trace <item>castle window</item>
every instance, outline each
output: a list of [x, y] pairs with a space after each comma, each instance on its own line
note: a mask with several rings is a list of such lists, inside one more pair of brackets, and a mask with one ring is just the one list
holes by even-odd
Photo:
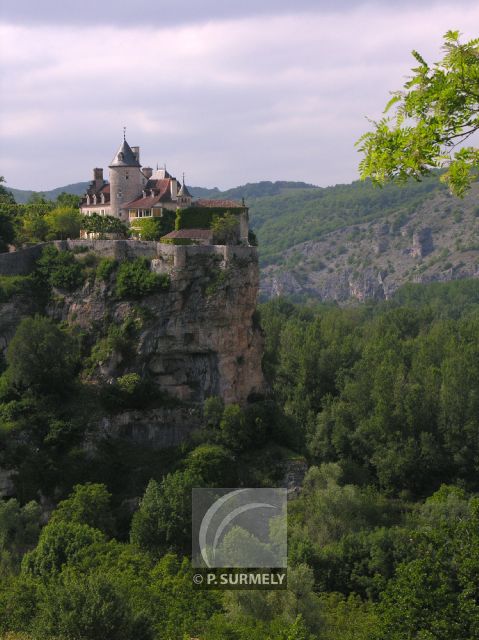
[[123, 161], [124, 159], [124, 155], [121, 151], [118, 155], [118, 159], [119, 161]]

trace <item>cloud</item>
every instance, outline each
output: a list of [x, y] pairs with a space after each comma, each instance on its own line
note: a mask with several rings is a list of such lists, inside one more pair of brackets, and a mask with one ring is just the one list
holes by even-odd
[[263, 179], [293, 179], [324, 185], [355, 179], [358, 160], [353, 143], [368, 126], [364, 116], [378, 117], [390, 91], [400, 87], [413, 62], [408, 52], [416, 47], [430, 60], [439, 58], [442, 35], [449, 28], [463, 29], [466, 38], [476, 36], [468, 27], [479, 23], [479, 8], [467, 2], [450, 5], [393, 6], [381, 7], [348, 2], [346, 10], [315, 9], [317, 2], [299, 2], [302, 12], [285, 14], [286, 2], [273, 14], [273, 3], [266, 3], [271, 14], [209, 19], [158, 25], [158, 21], [119, 26], [97, 19], [85, 24], [12, 22], [0, 25], [0, 78], [2, 90], [0, 152], [5, 161], [1, 173], [5, 173], [10, 185], [42, 189], [89, 178], [92, 166], [106, 166], [120, 141], [123, 124], [128, 126], [127, 139], [141, 145], [143, 161], [152, 164], [167, 162], [174, 172], [186, 171], [191, 184], [228, 186]]

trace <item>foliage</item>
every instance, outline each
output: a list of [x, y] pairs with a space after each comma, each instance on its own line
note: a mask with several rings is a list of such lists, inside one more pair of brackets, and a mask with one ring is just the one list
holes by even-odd
[[138, 258], [134, 260], [122, 262], [119, 267], [117, 273], [115, 293], [120, 298], [137, 298], [145, 296], [169, 287], [169, 276], [166, 274], [157, 274], [150, 271], [149, 262], [146, 258]]
[[47, 239], [56, 239], [79, 238], [83, 217], [76, 208], [66, 206], [62, 206], [54, 209], [45, 215], [44, 219], [48, 227]]
[[79, 638], [83, 640], [95, 640], [99, 638], [122, 640], [129, 640], [133, 638], [140, 640], [151, 640], [153, 636], [149, 625], [143, 616], [136, 616], [132, 611], [127, 600], [106, 575], [100, 572], [83, 575], [73, 570], [65, 570], [56, 581], [42, 589], [41, 598], [41, 608], [34, 625], [35, 632], [44, 637]]
[[74, 254], [69, 251], [59, 251], [53, 245], [49, 245], [43, 248], [41, 257], [37, 261], [37, 271], [42, 278], [49, 284], [54, 287], [71, 291], [79, 287], [83, 281], [83, 274], [81, 265], [75, 258]]
[[65, 192], [61, 192], [56, 199], [56, 203], [57, 207], [67, 207], [73, 209], [79, 209], [81, 201], [81, 196], [70, 193]]
[[229, 211], [227, 211], [223, 216], [215, 216], [211, 222], [210, 228], [213, 232], [215, 239], [218, 244], [233, 244], [238, 239], [239, 229], [239, 222], [238, 217]]
[[370, 181], [360, 181], [347, 185], [339, 185], [325, 188], [287, 189], [274, 196], [261, 196], [249, 202], [251, 224], [258, 240], [261, 264], [266, 265], [275, 262], [282, 262], [285, 250], [303, 242], [323, 238], [326, 234], [341, 228], [385, 218], [389, 215], [413, 211], [423, 202], [438, 194], [445, 193], [446, 189], [439, 180], [435, 173], [419, 183], [411, 181], [399, 188], [396, 184], [386, 184], [383, 189], [375, 189]]
[[216, 218], [222, 217], [229, 212], [222, 207], [202, 207], [193, 206], [183, 209], [178, 209], [176, 215], [175, 228], [176, 230], [185, 229], [194, 229], [198, 228], [209, 229]]
[[9, 276], [3, 274], [0, 278], [0, 302], [4, 302], [8, 301], [15, 296], [20, 295], [33, 297], [35, 295], [35, 291], [37, 284], [34, 278], [30, 275], [26, 276], [18, 275]]
[[37, 542], [40, 530], [40, 510], [39, 506], [36, 502], [32, 501], [22, 507], [17, 500], [13, 498], [9, 500], [0, 502], [0, 574], [4, 574], [16, 568], [26, 550], [34, 546]]
[[118, 265], [118, 263], [115, 259], [109, 258], [102, 258], [98, 264], [96, 270], [96, 277], [104, 281], [107, 281]]
[[93, 214], [88, 216], [83, 216], [82, 223], [82, 228], [89, 233], [98, 234], [98, 239], [104, 239], [107, 234], [117, 234], [124, 238], [127, 234], [127, 228], [123, 222], [117, 218], [109, 215], [103, 215]]
[[358, 142], [359, 150], [366, 155], [359, 166], [363, 178], [370, 177], [377, 183], [382, 184], [389, 179], [404, 181], [411, 177], [418, 179], [435, 167], [449, 167], [442, 179], [447, 182], [452, 192], [461, 197], [476, 178], [479, 161], [479, 150], [471, 146], [462, 146], [465, 142], [479, 127], [479, 98], [477, 90], [479, 79], [479, 39], [474, 39], [466, 43], [460, 43], [458, 31], [448, 31], [444, 37], [443, 49], [445, 54], [442, 60], [431, 67], [417, 51], [411, 52], [419, 65], [412, 70], [414, 75], [404, 84], [404, 90], [395, 92], [385, 111], [396, 105], [396, 113], [392, 121], [386, 117], [374, 123], [375, 130], [362, 136]]
[[127, 360], [131, 354], [132, 344], [132, 339], [135, 329], [135, 323], [131, 318], [124, 321], [121, 325], [111, 324], [109, 325], [106, 336], [93, 345], [90, 355], [86, 362], [87, 366], [87, 371], [90, 372], [99, 364], [101, 364], [109, 358], [115, 353], [121, 354], [122, 358]]
[[17, 330], [8, 347], [6, 357], [8, 368], [6, 374], [11, 384], [19, 389], [28, 389], [41, 393], [62, 393], [69, 388], [74, 376], [78, 355], [75, 341], [68, 335], [60, 329], [49, 319], [37, 315], [33, 318], [24, 318], [18, 326]]
[[37, 547], [25, 555], [22, 562], [22, 573], [44, 578], [50, 575], [60, 573], [64, 565], [70, 562], [74, 562], [84, 548], [104, 540], [104, 533], [85, 524], [80, 524], [72, 522], [66, 522], [61, 520], [52, 522], [43, 528]]
[[414, 541], [417, 548], [414, 559], [400, 565], [394, 578], [389, 583], [384, 593], [380, 607], [381, 621], [378, 638], [401, 640], [412, 637], [435, 638], [445, 640], [453, 637], [459, 640], [465, 640], [476, 636], [479, 629], [479, 608], [477, 600], [477, 577], [479, 570], [479, 499], [471, 498], [466, 518], [450, 518], [432, 529], [422, 529]]
[[188, 238], [166, 238], [164, 237], [159, 240], [163, 244], [168, 244], [180, 246], [194, 245], [195, 243], [192, 239]]
[[15, 199], [12, 193], [9, 191], [3, 186], [6, 182], [4, 176], [0, 176], [0, 202], [3, 204], [15, 204]]
[[131, 542], [146, 550], [157, 554], [168, 550], [175, 549], [186, 552], [190, 549], [191, 533], [191, 488], [202, 485], [202, 479], [191, 470], [185, 470], [169, 474], [159, 483], [152, 479], [149, 483], [140, 504], [140, 508], [134, 515], [131, 528]]
[[88, 483], [83, 485], [76, 485], [73, 489], [72, 494], [66, 499], [60, 502], [51, 519], [51, 522], [65, 522], [70, 523], [85, 524], [95, 529], [98, 529], [108, 535], [113, 534], [114, 522], [110, 503], [111, 499], [111, 495], [103, 484], [98, 484]]
[[408, 288], [396, 301], [359, 309], [303, 308], [277, 303], [263, 307], [264, 326], [267, 334], [265, 368], [272, 381], [276, 399], [285, 412], [292, 417], [304, 435], [310, 455], [318, 462], [339, 462], [354, 482], [377, 482], [383, 489], [394, 494], [426, 495], [437, 488], [442, 481], [453, 482], [461, 479], [477, 490], [474, 458], [477, 454], [476, 386], [479, 374], [474, 336], [479, 322], [479, 307], [467, 293], [474, 295], [475, 284], [450, 283], [432, 287], [425, 295], [422, 306], [400, 306], [400, 300], [420, 296], [416, 288]]
[[156, 217], [150, 217], [135, 219], [132, 223], [133, 230], [135, 234], [138, 232], [140, 239], [148, 241], [155, 241], [160, 239], [164, 235], [174, 230], [176, 212], [164, 210], [162, 216]]

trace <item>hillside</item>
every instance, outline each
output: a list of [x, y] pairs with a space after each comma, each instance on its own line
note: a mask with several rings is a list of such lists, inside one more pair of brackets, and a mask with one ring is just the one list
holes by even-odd
[[245, 197], [250, 208], [251, 224], [258, 237], [261, 263], [261, 295], [263, 300], [280, 295], [287, 295], [299, 300], [314, 299], [344, 303], [349, 301], [391, 297], [398, 287], [409, 282], [445, 281], [477, 276], [479, 260], [479, 189], [476, 185], [463, 201], [451, 196], [436, 174], [420, 182], [412, 182], [403, 186], [389, 185], [380, 190], [367, 181], [322, 188], [293, 183], [258, 183], [256, 191], [249, 185], [233, 190], [235, 197]]
[[[287, 295], [299, 300], [316, 299], [343, 303], [353, 299], [388, 298], [404, 283], [449, 280], [475, 276], [479, 254], [478, 188], [474, 188], [463, 201], [451, 196], [435, 174], [421, 182], [411, 182], [404, 186], [390, 185], [378, 190], [367, 181], [322, 188], [302, 182], [279, 181], [251, 183], [224, 191], [214, 188], [190, 187], [195, 197], [239, 199], [244, 198], [250, 209], [251, 224], [259, 240], [261, 272], [261, 296], [264, 300], [280, 295]], [[46, 197], [53, 198], [61, 192], [81, 193], [87, 183], [75, 183], [44, 193]], [[11, 189], [18, 201], [24, 201], [32, 192]]]
[[26, 203], [34, 193], [37, 193], [49, 200], [55, 200], [63, 192], [64, 192], [76, 195], [82, 195], [85, 191], [89, 183], [87, 182], [79, 182], [59, 187], [51, 190], [36, 192], [32, 190], [24, 190], [7, 187], [7, 191], [12, 193], [17, 203], [22, 204]]

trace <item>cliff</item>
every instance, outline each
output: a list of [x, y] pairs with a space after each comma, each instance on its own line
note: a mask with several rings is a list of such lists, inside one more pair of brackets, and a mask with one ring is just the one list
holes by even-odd
[[[389, 299], [398, 288], [407, 283], [424, 283], [479, 277], [479, 211], [477, 204], [479, 185], [475, 185], [465, 198], [460, 201], [439, 188], [423, 195], [421, 201], [403, 202], [384, 210], [383, 215], [377, 214], [377, 219], [343, 225], [317, 238], [296, 244], [283, 252], [280, 258], [263, 267], [261, 274], [261, 297], [266, 299], [280, 295], [292, 295], [299, 299], [310, 298], [325, 301], [348, 303], [370, 299]], [[336, 217], [340, 220], [340, 210]]]
[[[261, 367], [262, 335], [254, 320], [259, 283], [257, 249], [247, 246], [177, 246], [127, 240], [109, 241], [73, 240], [54, 243], [61, 250], [73, 250], [76, 261], [89, 266], [88, 274], [81, 286], [71, 292], [54, 288], [44, 312], [56, 321], [66, 323], [74, 333], [81, 334], [84, 353], [81, 379], [88, 385], [104, 388], [126, 374], [137, 374], [158, 392], [158, 397], [171, 398], [164, 407], [91, 416], [94, 425], [92, 440], [107, 436], [128, 438], [137, 443], [150, 443], [158, 447], [177, 445], [198, 425], [203, 401], [210, 396], [220, 396], [226, 404], [237, 403], [242, 405], [262, 395], [265, 390]], [[99, 278], [95, 271], [100, 259], [115, 258], [118, 264], [139, 257], [148, 258], [151, 272], [168, 275], [168, 286], [145, 296], [117, 296], [114, 271], [105, 279]], [[0, 306], [0, 346], [4, 351], [21, 318], [38, 311], [38, 305], [26, 295], [14, 296]], [[6, 273], [26, 272], [24, 256], [19, 252], [4, 256]]]
[[[91, 378], [108, 382], [130, 371], [149, 376], [161, 390], [182, 401], [199, 402], [212, 395], [220, 396], [226, 403], [246, 403], [249, 397], [265, 392], [261, 369], [262, 343], [259, 328], [255, 326], [254, 319], [259, 281], [257, 255], [254, 247], [212, 246], [176, 246], [134, 241], [104, 241], [98, 248], [98, 253], [115, 257], [149, 253], [152, 272], [168, 274], [170, 281], [168, 288], [140, 300], [118, 300], [110, 283], [91, 279], [80, 289], [70, 294], [58, 293], [47, 312], [57, 320], [78, 326], [95, 337], [101, 337], [106, 318], [117, 326], [130, 319], [136, 323], [134, 342], [128, 359], [114, 350], [94, 371]], [[68, 247], [89, 246], [85, 241], [70, 241]]]

